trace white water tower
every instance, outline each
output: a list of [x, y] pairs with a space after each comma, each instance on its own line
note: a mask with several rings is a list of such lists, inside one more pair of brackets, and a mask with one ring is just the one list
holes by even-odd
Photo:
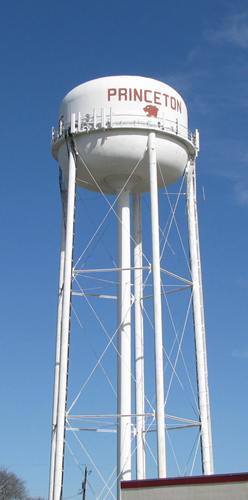
[[[116, 421], [117, 469], [115, 475], [117, 483], [117, 498], [120, 496], [119, 482], [132, 478], [133, 461], [132, 443], [134, 439], [136, 461], [135, 474], [138, 479], [146, 478], [146, 434], [145, 385], [144, 366], [146, 362], [144, 351], [145, 336], [144, 321], [144, 282], [143, 273], [145, 268], [142, 248], [141, 211], [141, 197], [144, 192], [150, 192], [150, 229], [146, 223], [145, 231], [150, 234], [151, 248], [151, 259], [149, 270], [152, 277], [153, 322], [154, 332], [154, 385], [155, 399], [154, 412], [156, 440], [157, 478], [167, 477], [166, 462], [166, 413], [164, 379], [163, 322], [161, 273], [174, 274], [161, 267], [158, 192], [185, 176], [187, 188], [187, 210], [191, 279], [187, 280], [173, 274], [191, 287], [194, 324], [196, 369], [197, 373], [197, 392], [199, 407], [199, 431], [203, 474], [213, 473], [213, 464], [204, 317], [195, 182], [195, 161], [199, 148], [198, 132], [191, 134], [188, 129], [187, 108], [181, 96], [171, 87], [154, 79], [132, 76], [116, 76], [96, 79], [78, 86], [66, 95], [61, 105], [58, 128], [53, 130], [52, 147], [53, 156], [59, 162], [62, 205], [62, 235], [57, 330], [50, 482], [49, 500], [61, 500], [63, 492], [65, 441], [70, 413], [67, 400], [69, 372], [69, 350], [73, 287], [74, 281], [79, 274], [115, 273], [118, 309], [116, 330], [117, 390]], [[76, 187], [100, 193], [116, 216], [118, 228], [118, 263], [110, 268], [103, 268], [101, 264], [93, 269], [79, 269], [73, 262], [73, 246], [75, 227], [75, 199]], [[114, 498], [110, 490], [108, 494], [96, 498]], [[87, 293], [81, 288], [80, 293], [86, 299]], [[131, 196], [133, 218], [131, 222]]]

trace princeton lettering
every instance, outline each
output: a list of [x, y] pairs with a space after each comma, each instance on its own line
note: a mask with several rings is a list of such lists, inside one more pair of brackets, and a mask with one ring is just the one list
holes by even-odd
[[162, 95], [164, 98], [164, 104], [167, 108], [167, 106], [169, 95], [167, 94], [162, 94]]
[[176, 110], [176, 99], [174, 97], [170, 97], [170, 104], [172, 109], [175, 110]]
[[[134, 89], [130, 89], [131, 91], [133, 90], [133, 99], [134, 101], [139, 100], [141, 103], [143, 99], [143, 93], [141, 88], [140, 90]], [[129, 99], [132, 100], [132, 98]]]
[[128, 89], [124, 88], [119, 88], [118, 95], [118, 97], [119, 101], [124, 100], [126, 101], [127, 99], [127, 93]]
[[113, 88], [112, 89], [108, 89], [108, 101], [110, 101], [111, 97], [115, 96], [117, 92], [117, 89]]
[[160, 105], [161, 105], [161, 103], [160, 99], [161, 93], [159, 92], [154, 92], [154, 103]]
[[162, 106], [167, 107], [177, 112], [182, 113], [182, 102], [175, 97], [165, 93], [148, 89], [126, 88], [109, 88], [107, 92], [107, 97], [108, 101], [126, 101], [143, 102], [151, 104], [155, 104], [158, 106]]
[[178, 110], [181, 114], [182, 111], [181, 110], [181, 100], [180, 102], [177, 98], [177, 112]]
[[144, 90], [144, 101], [150, 103], [154, 102], [152, 100], [148, 98], [148, 94], [152, 94], [152, 91], [150, 90]]

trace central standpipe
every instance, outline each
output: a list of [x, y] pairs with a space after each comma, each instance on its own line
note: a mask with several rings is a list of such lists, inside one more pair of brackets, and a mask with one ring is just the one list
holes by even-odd
[[135, 329], [135, 388], [136, 392], [135, 396], [136, 400], [136, 475], [137, 479], [144, 479], [146, 475], [145, 450], [145, 423], [144, 386], [144, 343], [143, 310], [143, 274], [142, 243], [142, 227], [141, 204], [141, 197], [140, 193], [133, 193], [133, 216], [134, 238], [134, 291]]
[[118, 264], [119, 270], [118, 307], [118, 392], [117, 411], [118, 415], [117, 420], [117, 497], [120, 498], [120, 480], [131, 480], [131, 266], [130, 243], [130, 209], [129, 202], [130, 194], [128, 190], [123, 189], [119, 192], [118, 199], [118, 256], [119, 260]]
[[163, 350], [162, 327], [162, 315], [161, 292], [160, 263], [159, 232], [158, 196], [157, 171], [156, 148], [156, 137], [154, 132], [150, 132], [148, 138], [149, 171], [150, 175], [151, 220], [152, 240], [152, 264], [153, 286], [154, 318], [155, 350], [155, 373], [156, 395], [156, 412], [157, 434], [157, 447], [158, 469], [158, 478], [166, 477], [165, 433], [164, 389], [163, 368]]

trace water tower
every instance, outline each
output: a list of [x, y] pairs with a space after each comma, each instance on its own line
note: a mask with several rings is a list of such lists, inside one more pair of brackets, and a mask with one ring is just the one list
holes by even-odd
[[[69, 352], [73, 293], [87, 299], [87, 291], [82, 287], [76, 293], [73, 286], [78, 276], [114, 273], [116, 277], [117, 303], [115, 344], [116, 360], [116, 383], [117, 404], [114, 416], [117, 452], [116, 464], [117, 498], [120, 497], [119, 482], [133, 478], [133, 474], [139, 479], [146, 478], [146, 436], [147, 432], [145, 402], [146, 384], [144, 370], [147, 361], [144, 346], [146, 342], [144, 323], [144, 269], [148, 267], [152, 278], [151, 289], [151, 299], [153, 315], [153, 352], [148, 353], [153, 360], [153, 371], [155, 402], [153, 415], [156, 446], [157, 478], [167, 477], [166, 456], [166, 434], [167, 430], [164, 380], [165, 360], [163, 342], [165, 316], [162, 311], [163, 291], [161, 277], [162, 272], [178, 279], [192, 289], [192, 302], [198, 411], [198, 418], [194, 424], [198, 426], [203, 474], [213, 473], [212, 445], [203, 301], [195, 181], [195, 162], [199, 148], [199, 136], [197, 131], [193, 134], [189, 133], [187, 109], [182, 97], [171, 87], [161, 82], [148, 78], [132, 76], [115, 76], [96, 79], [80, 85], [67, 94], [62, 102], [57, 129], [53, 129], [52, 152], [59, 165], [62, 206], [62, 227], [54, 395], [49, 500], [58, 500], [62, 499], [65, 445], [70, 411], [68, 406]], [[116, 217], [118, 257], [114, 266], [107, 268], [102, 265], [101, 261], [93, 268], [79, 268], [73, 260], [73, 247], [75, 235], [75, 200], [77, 187], [100, 194]], [[161, 255], [158, 193], [183, 177], [186, 183], [186, 206], [191, 278], [186, 279], [161, 267]], [[144, 264], [142, 245], [143, 241], [141, 200], [145, 192], [150, 194], [150, 212], [145, 229], [151, 243], [151, 259], [148, 266]], [[116, 498], [111, 489], [106, 494], [95, 498]], [[99, 356], [96, 366], [100, 365], [103, 356]], [[136, 463], [134, 468], [134, 442]], [[99, 419], [107, 415], [98, 415]]]

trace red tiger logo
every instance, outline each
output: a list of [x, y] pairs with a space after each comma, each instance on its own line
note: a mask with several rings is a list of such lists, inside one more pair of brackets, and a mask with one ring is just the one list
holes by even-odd
[[160, 109], [155, 106], [151, 105], [147, 105], [147, 106], [142, 109], [146, 112], [146, 113], [148, 117], [157, 117], [158, 111]]

